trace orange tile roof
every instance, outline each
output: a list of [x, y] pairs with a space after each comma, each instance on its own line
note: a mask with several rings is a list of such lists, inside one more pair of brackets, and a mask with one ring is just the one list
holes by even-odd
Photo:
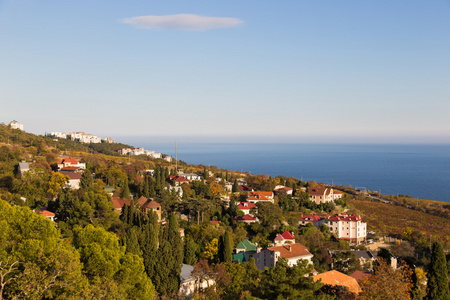
[[47, 217], [54, 217], [55, 215], [54, 213], [47, 210], [42, 210], [38, 213], [41, 215]]
[[71, 157], [67, 158], [64, 158], [60, 160], [58, 164], [68, 163], [72, 164], [76, 164], [74, 165], [78, 164], [78, 161], [75, 159]]
[[112, 201], [114, 208], [115, 209], [117, 210], [122, 209], [123, 206], [126, 205], [130, 206], [131, 205], [131, 201], [129, 200], [120, 199], [119, 197], [112, 197]]
[[362, 291], [358, 283], [355, 278], [351, 277], [340, 272], [335, 270], [331, 270], [331, 271], [326, 272], [313, 276], [314, 283], [315, 282], [320, 280], [323, 282], [322, 283], [333, 286], [340, 286], [347, 287], [349, 291], [358, 294]]
[[269, 250], [280, 253], [280, 257], [285, 258], [290, 258], [311, 255], [311, 253], [303, 246], [300, 244], [296, 243], [294, 244], [290, 244], [281, 246], [277, 246], [268, 248], [268, 250]]

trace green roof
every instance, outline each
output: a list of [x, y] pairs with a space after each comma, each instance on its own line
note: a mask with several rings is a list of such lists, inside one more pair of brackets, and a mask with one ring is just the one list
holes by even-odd
[[236, 247], [236, 249], [243, 249], [246, 251], [244, 252], [256, 251], [257, 249], [257, 248], [256, 244], [253, 243], [248, 240], [248, 238], [246, 238], [246, 239], [240, 242]]
[[232, 259], [233, 262], [236, 262], [241, 263], [245, 261], [245, 259], [244, 252], [239, 252], [241, 253], [233, 254]]
[[110, 193], [114, 192], [115, 188], [115, 186], [106, 186], [103, 188], [106, 192]]

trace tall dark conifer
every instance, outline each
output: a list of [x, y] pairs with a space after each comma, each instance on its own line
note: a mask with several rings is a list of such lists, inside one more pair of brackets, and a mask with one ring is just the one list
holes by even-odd
[[427, 294], [426, 299], [429, 300], [440, 299], [445, 300], [449, 300], [450, 296], [448, 282], [448, 278], [447, 263], [444, 252], [442, 244], [438, 242], [434, 242], [432, 249], [432, 255], [430, 264], [427, 276]]

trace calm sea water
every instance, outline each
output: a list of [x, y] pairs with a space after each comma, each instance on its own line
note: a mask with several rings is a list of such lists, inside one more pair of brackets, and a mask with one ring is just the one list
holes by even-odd
[[[193, 164], [215, 165], [220, 168], [249, 172], [253, 174], [260, 174], [292, 176], [305, 181], [312, 180], [319, 182], [349, 185], [356, 187], [362, 187], [385, 194], [400, 194], [434, 200], [450, 201], [450, 145], [359, 145], [277, 144], [258, 144], [178, 143], [178, 159]], [[142, 143], [138, 146], [175, 156], [175, 144], [162, 144]]]

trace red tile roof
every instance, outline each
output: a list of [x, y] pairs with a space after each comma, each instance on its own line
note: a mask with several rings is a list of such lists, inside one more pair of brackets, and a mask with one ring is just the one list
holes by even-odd
[[249, 191], [250, 190], [248, 186], [246, 185], [239, 185], [238, 187], [239, 191]]
[[169, 176], [169, 180], [173, 182], [191, 182], [183, 176], [174, 175], [170, 175], [172, 176]]
[[291, 232], [287, 231], [286, 231], [282, 234], [283, 238], [290, 240], [288, 239], [295, 239], [295, 237]]
[[310, 221], [314, 222], [322, 220], [324, 218], [321, 218], [321, 217], [317, 215], [312, 214], [310, 215], [306, 215], [298, 218], [298, 220], [303, 221]]
[[289, 187], [283, 186], [285, 187], [280, 187], [273, 190], [275, 191], [279, 191], [283, 190], [287, 191], [291, 191], [294, 189]]
[[242, 210], [246, 210], [254, 208], [256, 208], [256, 204], [251, 202], [240, 202], [238, 206], [237, 205], [237, 209]]
[[47, 210], [41, 210], [40, 209], [39, 214], [46, 217], [54, 217], [55, 215], [56, 214]]
[[249, 215], [246, 215], [242, 216], [238, 216], [233, 218], [233, 220], [240, 221], [256, 221], [256, 218]]
[[66, 163], [75, 164], [75, 165], [79, 163], [77, 160], [71, 157], [67, 158], [64, 158], [59, 161], [58, 164], [62, 164]]
[[60, 172], [61, 174], [69, 177], [71, 181], [72, 180], [76, 180], [81, 179], [82, 175], [81, 173], [65, 172]]
[[150, 198], [147, 198], [143, 196], [141, 196], [137, 201], [140, 205], [141, 208], [148, 208], [161, 207], [161, 205], [157, 202]]
[[369, 272], [359, 271], [361, 270], [357, 270], [349, 276], [355, 278], [358, 283], [360, 283], [364, 278], [372, 275], [373, 274]]
[[69, 167], [65, 167], [61, 168], [61, 171], [75, 171], [79, 169], [80, 169], [80, 167], [76, 167], [70, 166]]
[[328, 220], [333, 221], [352, 221], [354, 222], [361, 221], [361, 219], [360, 217], [353, 214], [352, 215], [348, 215], [345, 213], [343, 213], [339, 215], [336, 214], [328, 218]]
[[112, 197], [112, 202], [115, 210], [123, 209], [121, 208], [125, 205], [131, 206], [131, 201], [129, 200], [121, 199], [118, 197]]
[[280, 257], [285, 258], [290, 258], [311, 255], [311, 254], [305, 247], [300, 244], [296, 243], [292, 244], [290, 244], [281, 246], [277, 246], [268, 248], [269, 250], [280, 253]]

